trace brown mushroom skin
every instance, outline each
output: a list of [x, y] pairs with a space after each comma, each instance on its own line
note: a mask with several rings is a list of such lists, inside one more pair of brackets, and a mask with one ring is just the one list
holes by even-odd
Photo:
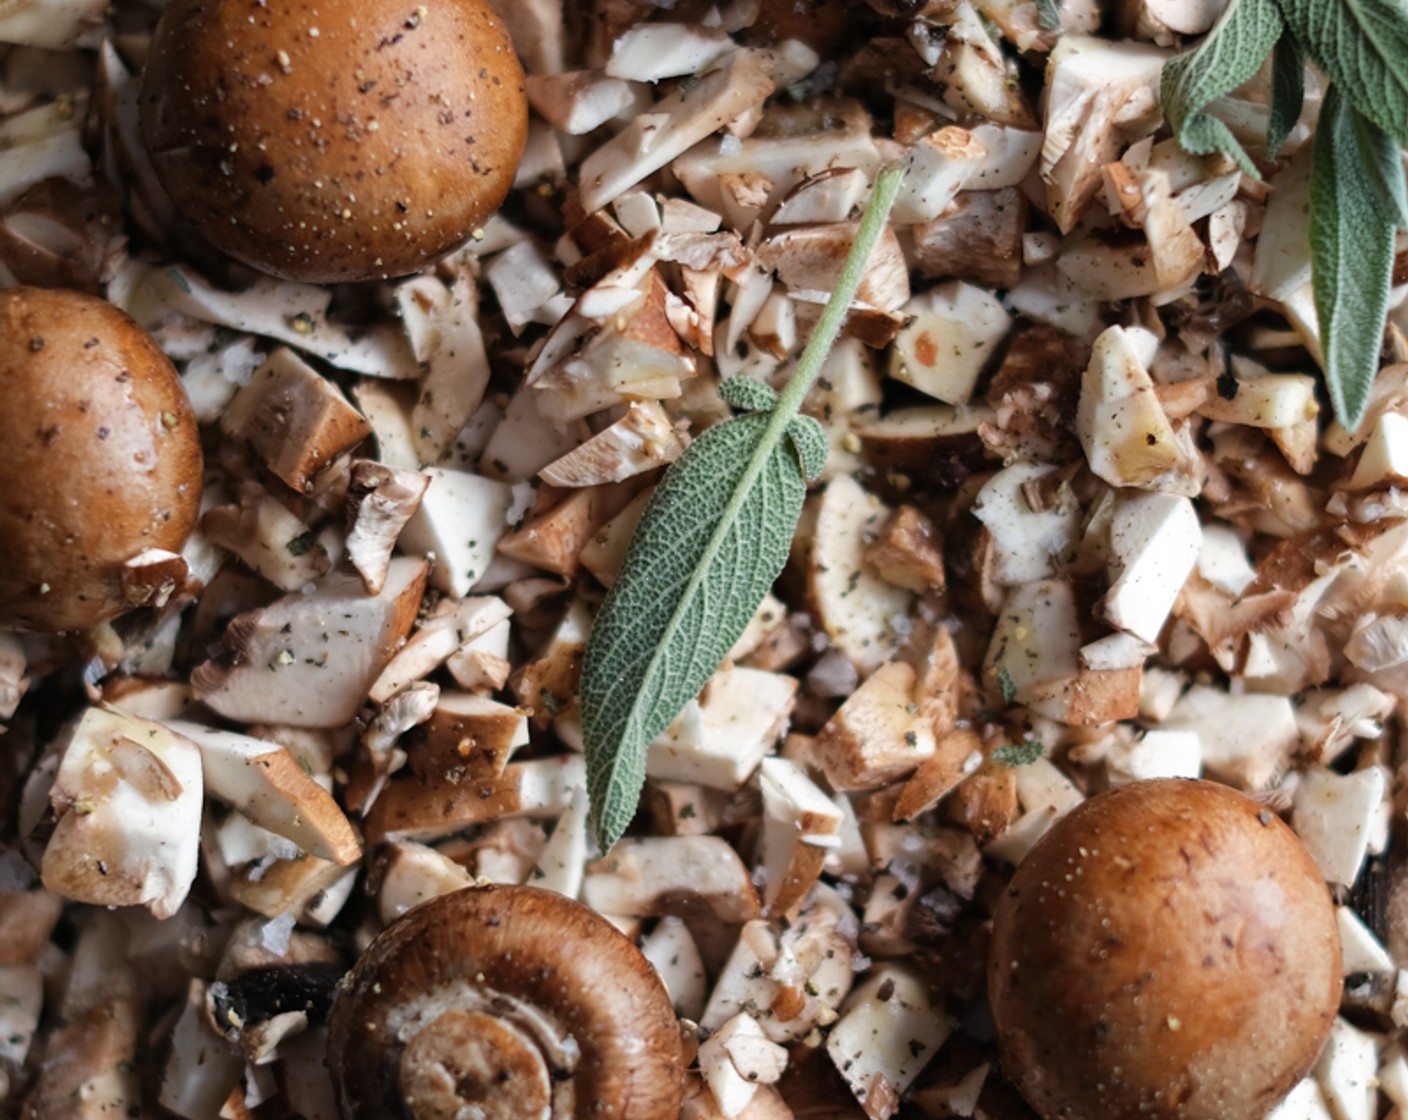
[[[373, 941], [341, 984], [330, 1019], [328, 1059], [342, 1115], [348, 1120], [453, 1117], [463, 1105], [476, 1104], [488, 1120], [609, 1116], [616, 1120], [677, 1120], [683, 1095], [685, 1066], [678, 1023], [658, 974], [630, 941], [593, 910], [555, 893], [528, 886], [469, 887], [428, 901], [394, 921]], [[513, 1005], [530, 1007], [580, 1054], [568, 1069], [531, 1059], [537, 1030]], [[407, 1007], [419, 999], [426, 1011], [408, 1018]]]
[[526, 139], [527, 111], [523, 74], [507, 32], [487, 0], [440, 0], [432, 4], [383, 0], [316, 0], [271, 4], [248, 0], [174, 0], [165, 9], [152, 42], [141, 86], [141, 130], [157, 173], [181, 213], [215, 246], [242, 262], [279, 277], [312, 282], [371, 280], [413, 272], [464, 242], [500, 206], [511, 187]]
[[196, 417], [173, 365], [144, 329], [110, 303], [70, 290], [17, 287], [0, 292], [0, 447], [5, 449], [6, 484], [0, 488], [0, 629], [53, 631], [89, 629], [147, 601], [124, 577], [124, 565], [148, 548], [178, 553], [195, 525], [201, 493], [202, 458]]
[[1092, 798], [1057, 823], [1020, 864], [995, 914], [989, 961], [989, 994], [1003, 1068], [1043, 1120], [1160, 1120], [1254, 1120], [1265, 1115], [1312, 1067], [1339, 1008], [1342, 960], [1333, 904], [1321, 874], [1294, 834], [1277, 816], [1229, 787], [1206, 781], [1160, 780], [1135, 783]]

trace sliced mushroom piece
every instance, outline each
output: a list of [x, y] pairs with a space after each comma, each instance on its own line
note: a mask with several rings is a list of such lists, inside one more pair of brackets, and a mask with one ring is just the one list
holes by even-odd
[[218, 505], [203, 512], [200, 526], [209, 542], [235, 554], [249, 567], [282, 591], [297, 591], [324, 575], [331, 566], [327, 548], [319, 541], [317, 530], [312, 530], [287, 506], [253, 483], [241, 493], [239, 504]]
[[827, 854], [840, 845], [841, 814], [836, 807], [796, 764], [782, 758], [767, 758], [761, 764], [760, 783], [763, 796], [764, 823], [760, 854], [765, 876], [764, 904], [770, 916], [796, 915], [807, 893], [822, 871]]
[[843, 791], [878, 788], [910, 775], [923, 761], [934, 754], [936, 744], [931, 719], [916, 701], [914, 668], [904, 661], [889, 661], [877, 668], [859, 687], [824, 726], [817, 739], [817, 757], [832, 788]]
[[585, 783], [585, 766], [581, 755], [570, 754], [509, 763], [498, 777], [477, 779], [468, 776], [457, 782], [440, 777], [433, 781], [415, 776], [401, 777], [389, 783], [370, 811], [365, 830], [369, 843], [406, 839], [431, 840], [451, 834], [467, 826], [500, 818], [522, 816], [544, 818], [559, 816], [570, 802], [574, 791]]
[[466, 597], [488, 568], [497, 542], [508, 529], [507, 514], [513, 497], [509, 485], [466, 471], [430, 467], [425, 472], [431, 479], [418, 507], [402, 531], [399, 546], [410, 555], [434, 556], [429, 577], [432, 586], [458, 597]]
[[46, 1041], [40, 1075], [24, 1102], [23, 1115], [29, 1120], [101, 1120], [105, 1117], [140, 1113], [141, 1093], [137, 1060], [141, 1015], [133, 999], [119, 998], [68, 1017], [66, 1022], [51, 1033]]
[[1052, 577], [1066, 561], [1075, 546], [1081, 512], [1073, 497], [1067, 501], [1056, 501], [1043, 509], [1035, 508], [1030, 498], [1034, 486], [1048, 484], [1057, 477], [1056, 468], [1044, 464], [1019, 462], [1000, 471], [984, 484], [974, 499], [971, 512], [990, 531], [992, 546], [992, 578], [998, 585], [1010, 587]]
[[350, 464], [346, 519], [347, 523], [346, 552], [349, 560], [361, 576], [368, 594], [377, 595], [384, 584], [392, 552], [400, 534], [417, 509], [431, 479], [422, 472], [397, 468], [370, 460], [356, 460]]
[[605, 68], [607, 74], [632, 81], [653, 83], [665, 78], [697, 74], [726, 54], [732, 47], [732, 42], [722, 28], [693, 24], [665, 22], [637, 24], [616, 39]]
[[1110, 327], [1097, 338], [1082, 381], [1077, 418], [1077, 433], [1093, 473], [1114, 486], [1150, 487], [1160, 477], [1177, 466], [1180, 456], [1174, 433], [1156, 393], [1148, 371], [1159, 345], [1156, 336], [1141, 328]]
[[903, 307], [911, 321], [901, 329], [891, 353], [889, 375], [941, 401], [959, 406], [967, 403], [984, 368], [1011, 325], [1011, 316], [992, 293], [960, 281], [947, 283], [915, 296]]
[[473, 877], [464, 866], [433, 848], [410, 841], [400, 841], [388, 845], [379, 858], [376, 895], [378, 911], [382, 921], [388, 924], [413, 908], [429, 900], [473, 884]]
[[157, 917], [171, 917], [184, 901], [197, 869], [202, 793], [202, 763], [197, 745], [157, 723], [101, 707], [88, 707], [68, 733], [49, 798], [58, 819], [44, 852], [42, 871], [45, 886], [56, 894], [96, 905], [147, 905]]
[[1110, 590], [1102, 603], [1105, 615], [1113, 624], [1147, 642], [1155, 643], [1182, 587], [1196, 565], [1201, 544], [1201, 524], [1190, 500], [1174, 494], [1118, 494], [1111, 526]]
[[434, 712], [406, 746], [408, 762], [412, 771], [428, 782], [439, 783], [496, 778], [502, 775], [514, 751], [529, 742], [526, 712], [485, 697], [445, 690], [440, 694]]
[[897, 1110], [900, 1096], [948, 1038], [951, 1028], [942, 1007], [932, 1004], [924, 981], [908, 966], [889, 962], [871, 973], [863, 985], [852, 992], [839, 1019], [827, 1036], [826, 1050], [856, 1097], [874, 1120], [885, 1120]]
[[798, 681], [789, 675], [736, 666], [718, 669], [697, 698], [691, 700], [660, 736], [651, 743], [647, 759], [647, 773], [651, 778], [703, 784], [708, 787], [737, 791], [750, 777], [784, 732], [798, 693]]
[[380, 704], [386, 703], [404, 688], [428, 675], [451, 656], [494, 627], [508, 620], [513, 611], [502, 599], [494, 596], [476, 596], [464, 599], [443, 599], [424, 619], [387, 664], [368, 692], [369, 699]]
[[378, 596], [367, 596], [358, 576], [340, 573], [328, 575], [311, 595], [293, 594], [260, 609], [238, 616], [226, 629], [223, 654], [197, 667], [190, 677], [198, 698], [220, 714], [245, 721], [274, 721], [296, 727], [337, 727], [350, 723], [365, 702], [367, 691], [411, 629], [425, 586], [426, 562], [400, 556], [391, 562], [386, 583]]
[[[843, 262], [858, 229], [858, 222], [843, 222], [834, 224], [782, 230], [769, 236], [757, 247], [756, 260], [759, 267], [774, 271], [781, 282], [793, 290], [829, 292], [835, 288]], [[860, 303], [886, 311], [892, 311], [904, 306], [910, 295], [907, 269], [897, 237], [888, 227], [870, 257], [864, 276], [855, 298]]]
[[0, 261], [20, 283], [46, 287], [72, 288], [96, 294], [116, 269], [124, 244], [115, 197], [102, 188], [85, 188], [63, 177], [42, 180], [15, 200], [0, 217]]
[[207, 986], [200, 980], [193, 979], [189, 985], [184, 1006], [171, 1034], [171, 1051], [166, 1061], [158, 1100], [162, 1108], [189, 1120], [199, 1120], [219, 1114], [222, 1106], [239, 1083], [244, 1069], [244, 1061], [214, 1029], [206, 1010]]
[[350, 895], [358, 876], [357, 868], [348, 868], [334, 862], [299, 853], [297, 857], [264, 859], [237, 870], [231, 875], [225, 891], [231, 901], [267, 918], [273, 919], [292, 914], [308, 925], [325, 926], [333, 920]]
[[684, 450], [680, 436], [669, 417], [656, 401], [629, 404], [625, 415], [600, 432], [585, 444], [542, 469], [539, 474], [546, 482], [563, 487], [582, 487], [620, 481], [672, 462]]
[[667, 914], [697, 917], [707, 912], [720, 922], [739, 923], [759, 917], [760, 905], [745, 865], [731, 846], [719, 836], [628, 838], [618, 842], [611, 852], [588, 866], [583, 885], [583, 900], [596, 912], [626, 916], [656, 916]]
[[1377, 827], [1377, 820], [1384, 808], [1387, 785], [1384, 769], [1370, 766], [1342, 776], [1320, 766], [1307, 771], [1296, 787], [1292, 808], [1292, 826], [1328, 882], [1348, 887], [1354, 884]]
[[349, 405], [335, 386], [286, 348], [280, 348], [257, 370], [249, 384], [236, 393], [220, 420], [223, 432], [235, 438], [246, 440], [274, 473], [298, 493], [312, 488], [315, 479], [339, 456], [352, 448], [372, 432], [369, 424]]
[[1157, 97], [1158, 79], [1169, 52], [1147, 44], [1064, 35], [1048, 57], [1044, 139], [1040, 165], [1047, 192], [1048, 210], [1064, 235], [1070, 233], [1101, 186], [1101, 167], [1117, 158], [1122, 144], [1155, 127], [1160, 119]]
[[10, 632], [0, 632], [0, 720], [8, 720], [13, 716], [30, 683], [30, 678], [26, 673], [28, 663], [24, 647], [18, 635]]
[[684, 1068], [680, 1036], [668, 998], [655, 973], [633, 945], [596, 914], [562, 896], [528, 887], [467, 888], [416, 908], [388, 927], [366, 951], [340, 989], [331, 1019], [328, 1053], [344, 1117], [445, 1116], [469, 1106], [505, 1116], [574, 1115], [581, 1108], [607, 1108], [623, 1120], [673, 1120], [680, 1108]]
[[0, 182], [0, 207], [7, 207], [36, 185], [50, 178], [66, 179], [78, 184], [85, 184], [91, 180], [92, 166], [81, 140], [83, 113], [75, 112], [71, 102], [65, 104], [55, 101], [19, 112], [0, 122], [0, 151], [6, 152], [6, 171]]
[[746, 1012], [734, 1016], [709, 1035], [699, 1049], [700, 1072], [725, 1117], [738, 1117], [743, 1113], [760, 1087], [771, 1084], [779, 1079], [787, 1063], [787, 1050], [767, 1038], [757, 1021]]
[[1205, 685], [1195, 685], [1180, 698], [1161, 725], [1166, 728], [1191, 730], [1198, 734], [1204, 766], [1211, 776], [1251, 792], [1271, 788], [1285, 771], [1300, 743], [1292, 701], [1287, 696], [1253, 693], [1237, 695]]
[[205, 786], [211, 794], [236, 808], [257, 825], [295, 842], [302, 850], [345, 866], [358, 861], [362, 851], [350, 824], [329, 792], [308, 773], [287, 749], [275, 743], [182, 720], [169, 721], [168, 728], [198, 745], [201, 751]]
[[650, 112], [640, 115], [618, 135], [587, 157], [578, 172], [582, 190], [581, 205], [586, 212], [596, 211], [736, 117], [760, 105], [775, 89], [767, 58], [761, 52], [737, 50], [722, 58], [688, 90], [677, 92], [659, 101]]
[[529, 75], [526, 80], [527, 97], [532, 108], [555, 128], [570, 135], [586, 135], [635, 105], [635, 94], [628, 82], [598, 71], [585, 70], [542, 75]]
[[809, 595], [816, 608], [817, 619], [835, 647], [847, 655], [863, 674], [877, 669], [897, 648], [896, 621], [904, 619], [913, 598], [910, 593], [883, 580], [866, 560], [865, 549], [877, 537], [890, 511], [847, 474], [834, 477], [815, 506], [816, 526], [808, 566]]
[[326, 317], [333, 291], [329, 287], [260, 277], [238, 293], [219, 290], [187, 266], [129, 261], [110, 286], [107, 297], [150, 330], [175, 310], [201, 323], [211, 323], [274, 340], [327, 361], [336, 368], [375, 377], [410, 379], [419, 370], [403, 332], [389, 324], [378, 324], [354, 335]]

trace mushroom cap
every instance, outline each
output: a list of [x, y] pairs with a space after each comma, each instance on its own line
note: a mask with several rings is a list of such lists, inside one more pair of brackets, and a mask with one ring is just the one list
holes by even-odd
[[155, 169], [177, 207], [213, 245], [249, 265], [284, 278], [316, 282], [355, 281], [413, 272], [466, 240], [502, 203], [513, 182], [526, 139], [527, 107], [523, 75], [507, 31], [487, 0], [446, 0], [421, 6], [377, 0], [321, 0], [316, 4], [237, 4], [211, 0], [177, 0], [167, 6], [152, 42], [141, 88], [141, 126]]
[[0, 448], [4, 448], [6, 485], [0, 488], [0, 629], [61, 630], [89, 628], [148, 601], [151, 589], [136, 586], [128, 563], [149, 549], [178, 554], [197, 521], [203, 465], [196, 418], [173, 364], [144, 330], [117, 308], [98, 298], [66, 290], [17, 287], [0, 292]]
[[1004, 1070], [1044, 1120], [1063, 1118], [1218, 1120], [1262, 1117], [1311, 1069], [1338, 1010], [1342, 984], [1339, 938], [1333, 903], [1317, 867], [1288, 826], [1265, 808], [1230, 788], [1211, 782], [1173, 779], [1135, 783], [1089, 799], [1057, 823], [1020, 864], [996, 912], [989, 961], [989, 993]]
[[422, 1120], [455, 1114], [472, 1103], [494, 1120], [601, 1115], [621, 1120], [676, 1120], [682, 1099], [685, 1064], [677, 1020], [661, 980], [633, 943], [597, 914], [567, 897], [530, 886], [470, 887], [431, 899], [393, 922], [371, 944], [340, 987], [330, 1021], [329, 1062], [343, 1117], [355, 1120], [407, 1115]]

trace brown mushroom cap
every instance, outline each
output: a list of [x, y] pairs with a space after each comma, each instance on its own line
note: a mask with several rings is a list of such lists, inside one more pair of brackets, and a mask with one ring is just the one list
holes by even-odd
[[0, 447], [5, 449], [5, 485], [0, 488], [0, 629], [57, 630], [89, 628], [148, 601], [153, 589], [134, 579], [127, 563], [150, 548], [179, 553], [195, 524], [201, 492], [202, 460], [196, 418], [174, 367], [150, 336], [125, 314], [101, 299], [66, 290], [17, 287], [0, 293]]
[[321, 282], [375, 279], [412, 272], [464, 241], [502, 203], [512, 184], [526, 139], [527, 109], [523, 75], [505, 27], [486, 0], [447, 0], [421, 5], [373, 0], [321, 0], [317, 3], [242, 4], [208, 0], [177, 0], [167, 6], [153, 39], [141, 87], [142, 131], [158, 175], [180, 211], [217, 247], [249, 265], [285, 278]]
[[489, 1120], [609, 1116], [617, 1120], [677, 1120], [683, 1093], [684, 1062], [677, 1020], [659, 976], [632, 943], [599, 915], [562, 895], [528, 886], [485, 886], [444, 894], [406, 913], [378, 936], [342, 983], [330, 1020], [329, 1063], [343, 1116], [351, 1120], [406, 1116], [422, 1120], [459, 1115], [472, 1104]]
[[1004, 1070], [1044, 1120], [1060, 1118], [1219, 1120], [1262, 1117], [1311, 1069], [1335, 1017], [1342, 987], [1340, 947], [1334, 907], [1315, 864], [1290, 829], [1264, 808], [1228, 787], [1205, 781], [1160, 780], [1132, 784], [1088, 800], [1056, 824], [1019, 866], [996, 912], [989, 962], [989, 993]]

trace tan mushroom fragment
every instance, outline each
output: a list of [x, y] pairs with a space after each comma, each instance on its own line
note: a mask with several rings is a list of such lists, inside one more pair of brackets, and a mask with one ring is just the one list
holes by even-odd
[[230, 436], [247, 441], [276, 475], [296, 491], [311, 490], [315, 479], [338, 457], [370, 434], [370, 427], [330, 383], [288, 349], [277, 349], [256, 373], [250, 383], [236, 394], [221, 419], [222, 429]]
[[422, 473], [389, 466], [370, 460], [355, 460], [349, 466], [345, 548], [348, 559], [360, 575], [369, 594], [377, 595], [384, 585], [392, 553], [400, 534], [416, 511], [430, 482], [429, 477]]
[[357, 862], [362, 851], [351, 825], [329, 792], [315, 780], [288, 749], [275, 743], [182, 720], [169, 721], [169, 729], [197, 744], [201, 751], [205, 787], [212, 795], [239, 810], [254, 823], [291, 841], [310, 854], [345, 866]]
[[776, 757], [762, 760], [760, 772], [764, 818], [760, 857], [764, 873], [764, 906], [769, 915], [795, 914], [812, 885], [820, 875], [829, 851], [840, 846], [839, 830], [842, 817], [838, 809], [795, 763]]
[[725, 841], [715, 836], [622, 839], [609, 853], [587, 867], [582, 898], [593, 910], [610, 915], [643, 916], [685, 912], [696, 917], [706, 913], [723, 922], [740, 923], [758, 917], [761, 908], [744, 863]]
[[405, 688], [427, 676], [441, 664], [496, 626], [508, 620], [512, 612], [503, 600], [493, 596], [475, 596], [465, 599], [444, 599], [429, 613], [382, 670], [368, 692], [368, 699], [384, 705]]
[[327, 548], [300, 518], [285, 505], [255, 485], [251, 484], [241, 491], [239, 504], [214, 506], [202, 515], [201, 527], [211, 544], [230, 550], [248, 566], [282, 591], [297, 591], [325, 575], [331, 565]]
[[196, 874], [202, 801], [202, 767], [199, 749], [190, 740], [158, 724], [101, 707], [89, 707], [67, 733], [49, 798], [58, 820], [44, 852], [42, 871], [46, 888], [63, 897], [83, 900], [95, 905], [146, 905], [160, 918], [176, 913]]
[[225, 631], [222, 655], [199, 666], [191, 677], [197, 696], [212, 709], [232, 719], [275, 721], [301, 727], [335, 727], [350, 723], [364, 703], [369, 688], [410, 630], [424, 589], [426, 562], [400, 556], [392, 561], [382, 593], [368, 597], [359, 577], [337, 573], [327, 576], [309, 596], [297, 593], [235, 619]]

